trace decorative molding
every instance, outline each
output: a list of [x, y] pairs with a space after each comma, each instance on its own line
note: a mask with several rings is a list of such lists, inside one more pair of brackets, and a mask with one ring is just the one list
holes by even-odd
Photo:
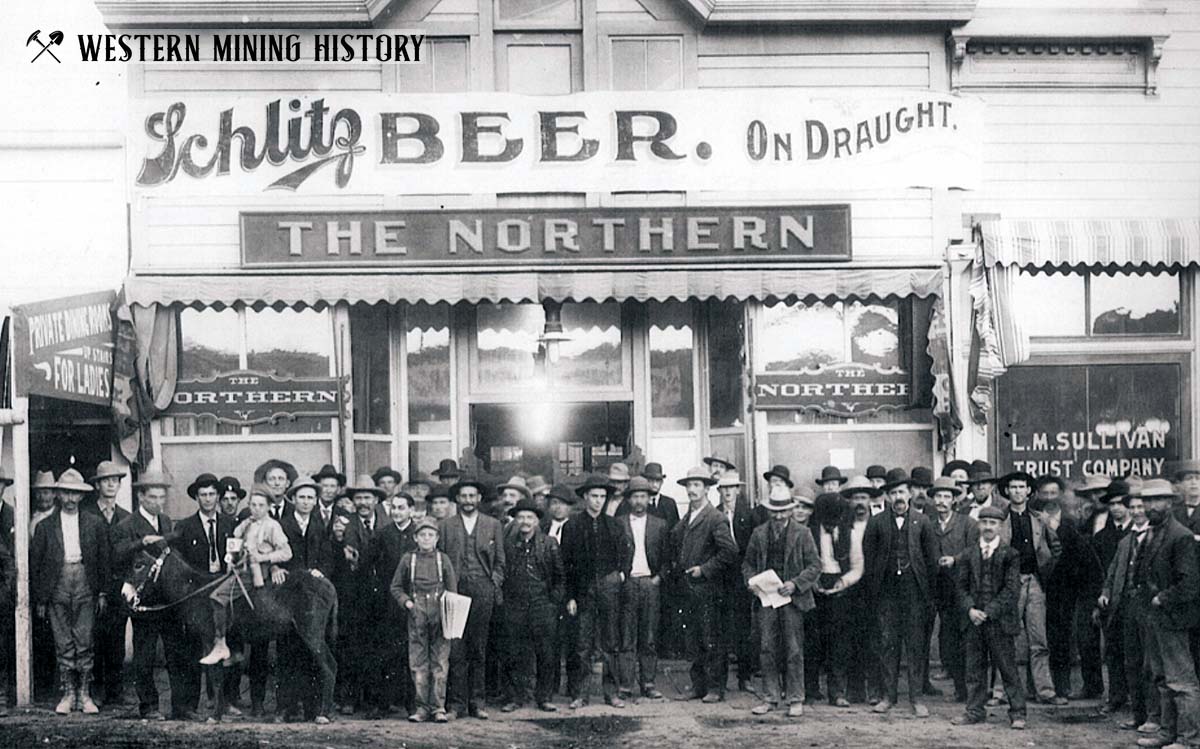
[[974, 14], [977, 0], [684, 0], [694, 13], [707, 24], [722, 23], [741, 23], [759, 21], [825, 23], [857, 22], [864, 23], [925, 22], [943, 22], [957, 25], [968, 22]]

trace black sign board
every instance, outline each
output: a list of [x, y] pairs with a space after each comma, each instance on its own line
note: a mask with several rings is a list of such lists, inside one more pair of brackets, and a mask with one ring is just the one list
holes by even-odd
[[106, 406], [111, 404], [115, 334], [112, 305], [116, 295], [112, 290], [39, 302], [13, 307], [13, 348], [17, 395], [36, 395]]
[[911, 407], [913, 401], [911, 373], [894, 367], [888, 368], [852, 363], [841, 363], [804, 371], [763, 373], [753, 376], [752, 403], [755, 410], [810, 410], [843, 417], [854, 417], [883, 410], [897, 410]]
[[208, 416], [222, 422], [240, 425], [249, 425], [297, 417], [335, 417], [339, 414], [338, 378], [279, 378], [269, 374], [250, 371], [235, 371], [207, 379], [179, 381], [171, 404], [164, 413], [169, 416]]

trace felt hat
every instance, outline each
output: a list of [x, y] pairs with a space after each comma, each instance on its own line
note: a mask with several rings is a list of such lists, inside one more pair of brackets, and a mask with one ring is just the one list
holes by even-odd
[[931, 468], [924, 466], [917, 466], [912, 469], [911, 476], [911, 482], [913, 486], [927, 488], [931, 487], [933, 480], [933, 474]]
[[283, 470], [287, 477], [289, 484], [294, 481], [298, 475], [298, 473], [294, 466], [289, 462], [273, 458], [263, 463], [255, 469], [253, 476], [255, 483], [265, 483], [265, 478], [267, 473], [274, 468], [279, 468]]
[[542, 475], [534, 475], [528, 479], [527, 484], [528, 489], [531, 495], [536, 495], [540, 493], [546, 493], [551, 489], [550, 485]]
[[53, 472], [49, 471], [38, 471], [34, 482], [31, 489], [54, 489], [57, 483]]
[[885, 477], [885, 482], [882, 488], [885, 491], [889, 491], [893, 488], [902, 485], [911, 485], [911, 479], [906, 470], [902, 468], [893, 468], [888, 471]]
[[330, 464], [326, 464], [321, 467], [319, 471], [312, 475], [312, 479], [318, 483], [325, 478], [335, 478], [340, 485], [345, 485], [347, 478], [345, 474], [338, 471]]
[[933, 480], [926, 493], [931, 497], [936, 493], [940, 491], [949, 491], [953, 496], [958, 497], [963, 494], [963, 489], [951, 478], [947, 476], [942, 476]]
[[654, 492], [649, 480], [641, 476], [634, 476], [629, 482], [623, 494], [627, 497], [636, 492], [645, 492], [653, 496]]
[[438, 470], [433, 471], [433, 475], [439, 478], [443, 483], [450, 479], [455, 479], [463, 475], [463, 473], [454, 459], [444, 459], [439, 462]]
[[585, 479], [583, 483], [574, 490], [578, 497], [583, 497], [589, 490], [599, 488], [603, 489], [611, 495], [613, 488], [607, 477], [596, 474], [590, 474]]
[[220, 490], [222, 495], [230, 491], [234, 492], [239, 499], [245, 498], [246, 494], [246, 490], [242, 488], [238, 479], [232, 476], [225, 476], [220, 481], [221, 486]]
[[72, 468], [63, 472], [59, 477], [56, 484], [56, 488], [61, 491], [70, 491], [74, 492], [85, 493], [93, 491], [94, 487], [84, 481], [82, 475], [76, 470]]
[[666, 477], [661, 464], [657, 462], [648, 462], [645, 466], [641, 474], [644, 478], [651, 480], [664, 480]]
[[558, 500], [570, 506], [576, 505], [578, 498], [571, 486], [560, 483], [552, 486], [547, 493], [547, 501], [552, 500]]
[[1024, 480], [1029, 488], [1033, 488], [1035, 481], [1034, 477], [1029, 473], [1022, 471], [1013, 471], [1000, 478], [998, 482], [1000, 495], [1004, 497], [1008, 497], [1008, 487], [1010, 482], [1014, 480]]
[[609, 481], [628, 482], [631, 478], [630, 470], [627, 465], [621, 461], [610, 465], [608, 469], [607, 477]]
[[403, 480], [401, 473], [393, 469], [389, 466], [384, 466], [377, 469], [371, 476], [374, 483], [378, 484], [381, 479], [387, 477], [391, 477], [398, 484], [402, 482]]
[[488, 494], [488, 486], [474, 477], [462, 474], [460, 474], [457, 481], [449, 487], [449, 497], [457, 503], [458, 495], [461, 489], [468, 487], [473, 487], [477, 489], [481, 496]]
[[961, 470], [969, 474], [970, 470], [970, 463], [961, 459], [957, 459], [948, 462], [944, 466], [941, 473], [942, 476], [949, 476], [956, 470]]
[[186, 490], [189, 497], [196, 499], [199, 490], [204, 487], [211, 486], [219, 492], [221, 491], [221, 484], [219, 479], [213, 473], [202, 473], [188, 486]]
[[132, 486], [135, 488], [170, 488], [173, 484], [171, 477], [161, 471], [155, 470], [147, 470], [140, 474], [137, 481], [133, 482]]
[[1106, 490], [1111, 482], [1110, 477], [1100, 474], [1085, 475], [1083, 482], [1075, 488], [1076, 495], [1098, 493]]
[[525, 499], [532, 499], [532, 493], [529, 489], [525, 478], [520, 476], [514, 476], [507, 482], [496, 486], [496, 491], [497, 495], [507, 489], [512, 489], [517, 491], [523, 495]]
[[127, 472], [118, 466], [114, 461], [108, 460], [104, 460], [99, 463], [91, 480], [98, 481], [107, 478], [113, 478], [115, 477], [124, 478]]
[[1100, 499], [1101, 503], [1108, 504], [1114, 501], [1122, 500], [1131, 493], [1130, 485], [1127, 481], [1118, 479], [1119, 480], [1113, 480], [1105, 490]]
[[1143, 499], [1162, 498], [1169, 498], [1173, 499], [1177, 497], [1173, 487], [1169, 481], [1157, 478], [1144, 481], [1142, 487], [1137, 495]]
[[275, 496], [273, 490], [264, 483], [256, 482], [251, 487], [249, 494], [251, 498], [254, 496], [261, 496], [267, 499], [269, 503], [273, 503]]
[[887, 471], [886, 466], [875, 464], [868, 466], [864, 475], [869, 479], [886, 479]]
[[715, 484], [716, 480], [712, 478], [708, 471], [702, 466], [694, 466], [684, 476], [678, 479], [676, 483], [685, 487], [687, 482], [695, 480], [701, 481], [707, 486], [711, 486]]
[[775, 487], [770, 492], [762, 506], [769, 512], [780, 512], [794, 509], [796, 505], [796, 501], [788, 489], [781, 487]]
[[763, 479], [769, 482], [773, 476], [780, 478], [790, 489], [795, 485], [790, 477], [790, 469], [784, 465], [775, 465], [768, 471], [763, 474]]
[[1061, 492], [1066, 492], [1066, 483], [1060, 476], [1046, 475], [1042, 475], [1037, 478], [1034, 485], [1034, 489], [1039, 489], [1044, 486], [1051, 484], [1056, 484]]
[[424, 516], [416, 521], [414, 525], [414, 536], [423, 529], [431, 529], [440, 534], [440, 527], [437, 520], [428, 516]]
[[426, 497], [427, 501], [430, 501], [435, 498], [440, 497], [444, 497], [453, 502], [456, 498], [450, 495], [450, 486], [442, 483], [432, 484], [429, 492]]
[[1200, 474], [1200, 460], [1182, 460], [1176, 464], [1173, 474], [1174, 481], [1180, 481], [1188, 475], [1195, 474]]
[[993, 483], [997, 481], [990, 463], [984, 461], [979, 460], [973, 461], [968, 472], [968, 478], [964, 483], [971, 485], [982, 483]]
[[816, 480], [817, 485], [821, 485], [828, 481], [838, 481], [839, 485], [844, 484], [848, 481], [848, 477], [843, 476], [839, 468], [835, 466], [829, 465], [822, 468], [820, 475]]
[[868, 477], [861, 475], [857, 475], [850, 478], [841, 488], [839, 492], [842, 497], [849, 498], [854, 494], [860, 493], [864, 493], [873, 498], [878, 496], [882, 493], [881, 489], [875, 487]]
[[706, 465], [717, 464], [723, 466], [724, 470], [735, 470], [736, 466], [729, 460], [721, 456], [714, 455], [703, 458], [702, 463]]
[[509, 516], [515, 517], [520, 511], [529, 511], [535, 513], [539, 520], [544, 516], [544, 512], [531, 498], [527, 497], [519, 501], [514, 507], [509, 510]]
[[729, 487], [745, 487], [745, 482], [741, 481], [738, 472], [734, 471], [728, 471], [717, 481], [716, 485], [718, 488]]
[[293, 497], [298, 489], [306, 487], [313, 488], [319, 496], [320, 490], [318, 483], [313, 478], [306, 475], [301, 475], [291, 485], [287, 493], [287, 497]]
[[1003, 521], [1006, 516], [1006, 511], [996, 506], [988, 505], [980, 509], [977, 516], [980, 519], [993, 519]]
[[807, 493], [803, 490], [798, 488], [794, 488], [791, 493], [793, 500], [799, 505], [803, 505], [808, 507], [811, 509], [815, 507], [815, 500]]
[[406, 483], [411, 486], [414, 485], [423, 485], [428, 487], [432, 487], [434, 482], [429, 475], [419, 471], [411, 472], [409, 479]]
[[351, 497], [356, 493], [367, 492], [374, 494], [377, 498], [381, 500], [386, 496], [386, 492], [375, 485], [375, 483], [371, 476], [362, 474], [351, 484], [346, 486], [344, 490], [344, 494]]

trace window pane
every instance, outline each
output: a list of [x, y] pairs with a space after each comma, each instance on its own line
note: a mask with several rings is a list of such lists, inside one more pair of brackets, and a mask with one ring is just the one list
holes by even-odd
[[544, 311], [540, 304], [481, 304], [476, 307], [477, 324], [478, 376], [481, 386], [491, 388], [513, 386], [531, 387], [536, 370], [535, 359], [539, 346], [538, 339], [542, 334], [544, 326]]
[[1180, 330], [1180, 281], [1177, 274], [1146, 275], [1115, 275], [1098, 274], [1090, 277], [1091, 291], [1091, 332], [1096, 335], [1152, 335], [1177, 334]]
[[383, 442], [355, 440], [355, 469], [358, 474], [368, 474], [373, 473], [375, 469], [391, 464], [391, 442]]
[[763, 308], [764, 330], [759, 342], [760, 362], [758, 366], [761, 371], [799, 371], [836, 363], [851, 362], [882, 367], [901, 367], [903, 362], [900, 342], [898, 304], [837, 303], [831, 305], [820, 303], [811, 305], [778, 303]]
[[410, 441], [409, 446], [409, 477], [419, 471], [429, 475], [437, 468], [441, 460], [455, 457], [451, 451], [450, 441]]
[[646, 86], [646, 41], [641, 39], [623, 40], [613, 39], [611, 44], [612, 58], [612, 82], [614, 90], [644, 90]]
[[682, 44], [680, 39], [666, 38], [668, 39], [651, 39], [646, 42], [646, 90], [669, 90], [682, 88]]
[[390, 389], [388, 308], [384, 306], [355, 305], [350, 312], [350, 325], [353, 385], [354, 430], [359, 433], [378, 434], [390, 434]]
[[1078, 274], [1033, 274], [1022, 270], [1016, 280], [1013, 300], [1016, 313], [1027, 334], [1031, 336], [1081, 336], [1086, 334], [1085, 289], [1085, 278]]
[[688, 431], [694, 428], [693, 353], [694, 344], [691, 304], [677, 302], [653, 303], [648, 307], [651, 323], [649, 334], [651, 381], [652, 428], [655, 432]]
[[554, 95], [571, 93], [573, 89], [572, 60], [572, 47], [566, 44], [552, 45], [534, 45], [510, 44], [506, 46], [508, 83], [507, 90], [516, 93], [535, 95]]
[[431, 39], [427, 38], [422, 53], [422, 58], [419, 63], [397, 64], [396, 68], [398, 79], [399, 90], [403, 92], [448, 92], [463, 91], [469, 89], [469, 61], [467, 39]]
[[238, 369], [241, 334], [238, 312], [229, 308], [219, 311], [212, 309], [197, 310], [185, 307], [180, 313], [179, 323], [182, 335], [182, 349], [179, 375], [180, 379], [193, 379], [208, 378]]
[[410, 307], [407, 312], [407, 365], [409, 430], [411, 434], [450, 434], [450, 351], [449, 308], [445, 305], [431, 306], [422, 304]]
[[882, 368], [901, 367], [898, 307], [889, 305], [853, 303], [845, 307], [846, 325], [848, 330], [850, 343], [850, 361], [857, 363], [877, 366]]
[[559, 361], [551, 365], [555, 384], [572, 387], [618, 386], [622, 382], [621, 310], [618, 303], [589, 303], [565, 303], [562, 307], [562, 320], [564, 332], [570, 339], [559, 344]]
[[273, 374], [277, 377], [329, 377], [333, 346], [331, 325], [328, 310], [300, 310], [286, 309], [280, 312], [268, 309], [260, 312], [246, 311], [247, 361], [249, 370]]
[[496, 17], [499, 22], [526, 22], [549, 23], [576, 22], [579, 18], [578, 0], [495, 0]]
[[708, 352], [710, 411], [710, 426], [714, 428], [741, 426], [743, 422], [742, 352], [744, 331], [743, 310], [741, 302], [711, 301], [705, 304], [708, 326], [709, 343]]

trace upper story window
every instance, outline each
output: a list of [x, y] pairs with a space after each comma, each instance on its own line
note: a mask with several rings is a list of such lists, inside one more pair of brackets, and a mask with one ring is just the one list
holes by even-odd
[[1181, 279], [1178, 272], [1139, 275], [1124, 273], [1049, 273], [1021, 270], [1015, 285], [1014, 307], [1026, 332], [1033, 337], [1177, 336], [1183, 333], [1181, 309], [1182, 293]]
[[581, 0], [494, 0], [495, 23], [499, 28], [539, 28], [576, 29], [581, 27]]

